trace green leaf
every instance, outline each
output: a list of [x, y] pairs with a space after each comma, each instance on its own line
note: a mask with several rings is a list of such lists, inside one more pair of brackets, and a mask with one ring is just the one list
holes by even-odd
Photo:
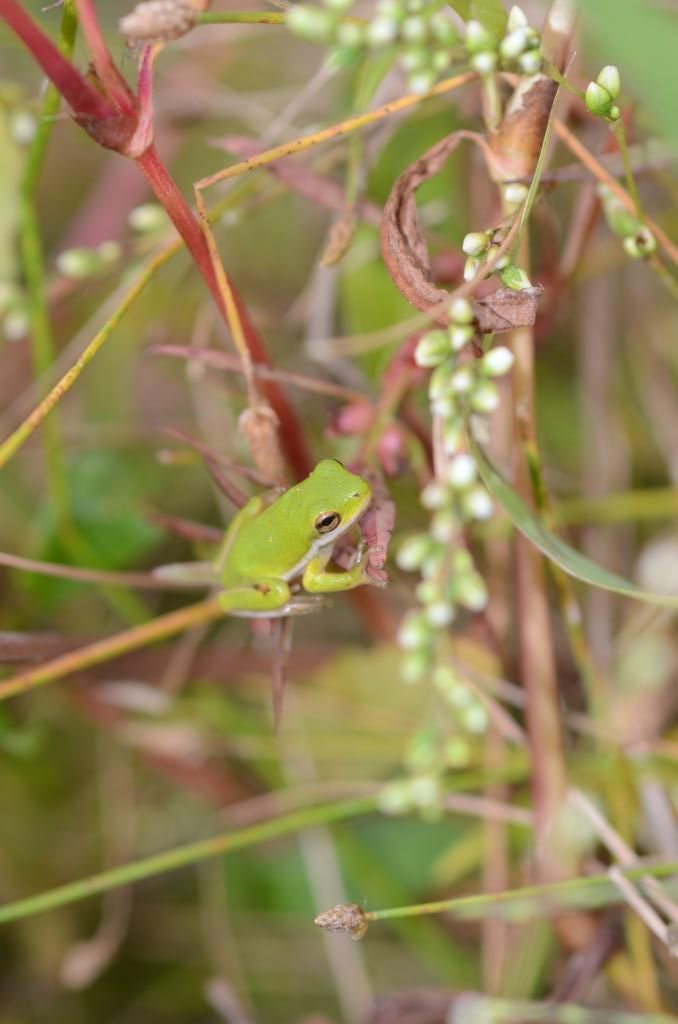
[[479, 21], [484, 27], [499, 39], [503, 38], [507, 20], [507, 16], [501, 0], [452, 0], [450, 6], [466, 21], [471, 19]]
[[678, 596], [645, 591], [632, 582], [596, 564], [546, 528], [527, 506], [512, 487], [506, 482], [479, 446], [471, 440], [470, 446], [477, 463], [479, 473], [489, 492], [517, 529], [547, 557], [569, 575], [590, 585], [631, 598], [668, 607], [678, 608]]

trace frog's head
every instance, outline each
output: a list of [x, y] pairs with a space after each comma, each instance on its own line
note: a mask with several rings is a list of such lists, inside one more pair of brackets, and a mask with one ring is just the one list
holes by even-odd
[[372, 499], [372, 490], [365, 479], [347, 470], [338, 460], [326, 459], [318, 463], [308, 478], [298, 486], [299, 497], [303, 491], [303, 501], [298, 501], [300, 514], [302, 510], [307, 522], [312, 526], [313, 535], [318, 547], [324, 547], [331, 543], [361, 517]]

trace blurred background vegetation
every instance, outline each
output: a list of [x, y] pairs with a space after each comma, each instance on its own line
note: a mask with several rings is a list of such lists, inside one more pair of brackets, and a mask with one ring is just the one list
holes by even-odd
[[[322, 809], [346, 798], [373, 799], [380, 787], [421, 770], [436, 730], [454, 735], [454, 714], [425, 683], [408, 687], [399, 679], [398, 622], [413, 603], [413, 582], [390, 561], [388, 590], [371, 592], [370, 610], [341, 594], [324, 611], [295, 623], [281, 728], [273, 730], [270, 693], [274, 649], [267, 631], [234, 617], [75, 675], [0, 706], [0, 898], [4, 904], [172, 847], [303, 808], [321, 808], [315, 827], [0, 926], [0, 1024], [128, 1024], [374, 1022], [393, 1024], [566, 1019], [540, 999], [581, 1003], [581, 1021], [649, 1021], [678, 1011], [677, 961], [617, 893], [586, 915], [587, 943], [573, 943], [539, 903], [510, 921], [488, 908], [469, 921], [449, 914], [375, 922], [360, 943], [315, 929], [314, 915], [335, 903], [354, 901], [367, 911], [518, 887], [534, 881], [529, 744], [488, 733], [469, 737], [466, 764], [445, 767], [443, 804], [389, 815], [370, 808], [325, 826]], [[678, 319], [668, 283], [646, 262], [629, 260], [602, 215], [590, 175], [556, 142], [531, 222], [533, 277], [546, 289], [535, 331], [537, 431], [546, 478], [564, 536], [596, 562], [655, 591], [678, 594]], [[233, 513], [199, 455], [166, 430], [182, 430], [237, 462], [251, 461], [236, 423], [245, 401], [240, 377], [157, 353], [158, 344], [232, 349], [196, 268], [182, 251], [161, 268], [57, 410], [68, 527], [57, 503], [44, 426], [0, 472], [0, 551], [65, 565], [136, 571], [205, 556], [206, 544], [180, 535], [179, 519], [221, 528]], [[384, 268], [375, 223], [360, 223], [338, 266], [319, 265], [335, 214], [263, 170], [233, 181], [209, 198], [231, 197], [216, 229], [222, 256], [266, 342], [274, 366], [379, 397], [387, 367], [403, 342], [396, 328], [413, 313]], [[576, 585], [591, 658], [608, 685], [601, 741], [590, 738], [591, 712], [554, 588], [548, 583], [569, 781], [600, 801], [609, 821], [637, 854], [678, 862], [675, 612]], [[154, 89], [156, 144], [182, 191], [233, 160], [220, 141], [243, 134], [267, 148], [358, 112], [363, 65], [326, 71], [327, 51], [276, 25], [206, 24], [168, 45], [157, 60]], [[95, 145], [60, 107], [40, 172], [35, 200], [58, 373], [64, 372], [107, 318], [168, 229], [161, 209], [138, 211], [153, 198], [133, 164]], [[623, 82], [622, 106], [643, 204], [671, 238], [678, 237], [675, 76], [678, 32], [674, 5], [600, 0], [582, 6], [569, 79], [582, 90], [603, 64], [618, 64]], [[0, 30], [0, 436], [4, 439], [36, 404], [45, 386], [32, 354], [21, 245], [22, 187], [44, 83], [30, 55], [4, 26]], [[3, 568], [0, 652], [7, 673], [178, 607], [184, 599]], [[474, 536], [489, 582], [493, 621], [509, 623], [498, 653], [479, 617], [467, 613], [452, 628], [456, 653], [512, 723], [524, 723], [508, 519], [499, 516]], [[399, 174], [437, 140], [460, 127], [482, 130], [479, 92], [473, 89], [429, 99], [365, 131], [358, 164], [358, 193], [380, 209]], [[464, 233], [487, 226], [493, 192], [474, 153], [461, 148], [419, 194], [419, 207], [442, 278], [458, 281]], [[295, 387], [290, 392], [314, 456], [352, 460], [360, 441], [337, 426], [341, 400]], [[403, 454], [388, 483], [397, 508], [396, 539], [427, 524], [418, 500], [421, 469]], [[604, 871], [614, 859], [585, 818], [567, 824], [581, 876]], [[608, 128], [573, 101], [561, 109], [571, 128], [597, 156], [613, 149]], [[354, 136], [314, 150], [302, 159], [344, 187]], [[137, 64], [116, 27], [131, 3], [97, 5], [111, 52], [131, 81]], [[393, 328], [382, 344], [355, 355], [320, 347], [318, 341]], [[408, 92], [402, 71], [384, 66], [368, 101], [374, 107]], [[452, 1018], [453, 995], [473, 992], [532, 1005], [480, 1011], [472, 1004]], [[33, 0], [23, 5], [56, 40], [62, 9]], [[74, 277], [62, 254], [89, 249], [93, 266]], [[429, 429], [425, 387], [411, 399], [416, 420]], [[455, 792], [496, 802], [509, 820], [484, 805], [454, 803]], [[531, 25], [542, 25], [547, 4], [524, 4]], [[575, 235], [582, 244], [564, 275], [563, 256]], [[79, 34], [73, 60], [86, 69], [88, 53]], [[462, 15], [482, 16], [483, 4], [453, 4]], [[371, 18], [372, 5], [357, 3], [353, 13]]]

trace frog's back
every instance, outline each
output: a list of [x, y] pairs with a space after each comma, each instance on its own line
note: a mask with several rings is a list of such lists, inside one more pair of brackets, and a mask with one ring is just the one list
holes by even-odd
[[240, 523], [236, 538], [230, 551], [222, 579], [224, 584], [229, 585], [248, 580], [266, 577], [289, 579], [296, 574], [297, 567], [303, 568], [314, 538], [313, 530], [305, 528], [305, 521], [298, 504], [297, 488], [293, 487], [253, 518], [245, 519]]

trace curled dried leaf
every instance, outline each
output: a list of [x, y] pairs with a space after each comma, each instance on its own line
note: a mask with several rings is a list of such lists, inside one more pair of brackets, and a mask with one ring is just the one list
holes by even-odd
[[362, 938], [366, 932], [368, 925], [365, 914], [361, 907], [356, 902], [338, 905], [318, 914], [314, 923], [318, 926], [328, 931], [349, 931], [355, 940]]
[[[394, 282], [406, 299], [420, 311], [427, 312], [445, 301], [450, 296], [448, 292], [437, 287], [432, 280], [428, 251], [419, 220], [415, 197], [418, 188], [439, 172], [462, 140], [467, 138], [485, 147], [485, 142], [472, 132], [454, 132], [438, 142], [405, 170], [395, 182], [383, 211], [381, 230], [381, 250], [385, 263]], [[535, 321], [540, 288], [528, 288], [518, 292], [502, 288], [472, 303], [475, 323], [481, 332], [494, 333], [532, 325]], [[435, 316], [436, 323], [446, 324], [450, 321], [445, 313]]]

